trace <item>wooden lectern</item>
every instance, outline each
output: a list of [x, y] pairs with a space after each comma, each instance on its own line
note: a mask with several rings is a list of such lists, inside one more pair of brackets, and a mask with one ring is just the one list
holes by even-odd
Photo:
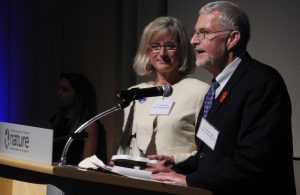
[[[0, 179], [5, 178], [15, 180], [28, 182], [36, 184], [51, 184], [56, 186], [63, 191], [67, 195], [98, 194], [108, 194], [112, 195], [117, 193], [146, 195], [151, 194], [185, 194], [212, 195], [210, 191], [198, 188], [186, 187], [153, 181], [149, 181], [131, 178], [110, 173], [85, 170], [80, 170], [70, 166], [65, 166], [61, 167], [52, 165], [52, 166], [43, 165], [21, 160], [14, 159], [10, 157], [6, 157], [0, 156]], [[0, 191], [9, 193], [9, 190], [5, 190], [5, 182], [0, 182]]]

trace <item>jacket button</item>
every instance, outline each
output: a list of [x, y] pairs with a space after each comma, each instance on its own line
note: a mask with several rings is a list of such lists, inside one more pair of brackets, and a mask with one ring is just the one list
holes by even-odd
[[204, 152], [200, 152], [199, 156], [200, 160], [202, 158], [204, 158]]

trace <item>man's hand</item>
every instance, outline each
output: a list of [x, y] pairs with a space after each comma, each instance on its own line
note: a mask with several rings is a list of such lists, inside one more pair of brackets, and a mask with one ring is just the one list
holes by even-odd
[[147, 163], [147, 168], [145, 169], [152, 172], [151, 180], [152, 179], [162, 181], [169, 181], [174, 182], [179, 185], [183, 186], [187, 186], [186, 180], [186, 176], [181, 174], [176, 173], [176, 172], [168, 167], [166, 166], [173, 164], [175, 164], [175, 160], [174, 157], [170, 156], [162, 155], [149, 155], [148, 158], [152, 160], [157, 160], [160, 162], [157, 164], [153, 164]]
[[161, 172], [154, 174], [152, 174], [151, 179], [162, 181], [169, 181], [174, 182], [178, 185], [184, 186], [187, 187], [186, 176], [181, 174], [176, 173], [175, 171], [170, 171], [172, 172]]

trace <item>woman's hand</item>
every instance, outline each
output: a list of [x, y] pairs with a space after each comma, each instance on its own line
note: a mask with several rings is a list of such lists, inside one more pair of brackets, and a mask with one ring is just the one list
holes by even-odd
[[152, 160], [158, 160], [160, 164], [162, 164], [166, 166], [168, 166], [174, 164], [175, 164], [175, 160], [174, 156], [160, 155], [149, 155], [148, 158]]
[[112, 161], [111, 161], [107, 164], [112, 167], [114, 166], [114, 162]]
[[149, 155], [148, 158], [152, 160], [158, 160], [158, 162], [157, 164], [147, 163], [147, 167], [146, 170], [151, 171], [153, 173], [166, 172], [170, 172], [172, 171], [168, 166], [175, 163], [174, 157], [170, 156], [162, 155]]

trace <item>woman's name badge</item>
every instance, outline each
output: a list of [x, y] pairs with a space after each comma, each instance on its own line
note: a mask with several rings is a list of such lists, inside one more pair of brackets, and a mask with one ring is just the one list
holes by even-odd
[[172, 100], [156, 100], [153, 104], [150, 111], [150, 115], [167, 115], [169, 114], [174, 103], [174, 101]]

